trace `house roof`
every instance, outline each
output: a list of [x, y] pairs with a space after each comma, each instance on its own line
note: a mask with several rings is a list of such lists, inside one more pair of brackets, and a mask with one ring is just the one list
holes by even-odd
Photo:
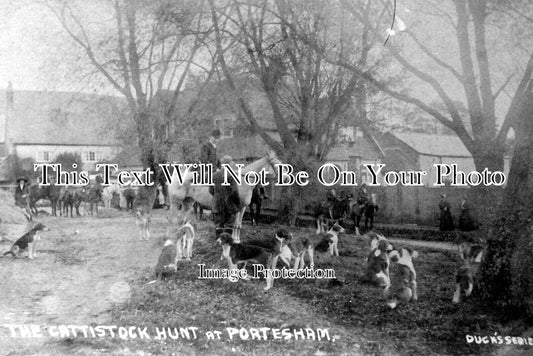
[[[244, 161], [259, 158], [265, 156], [269, 149], [269, 147], [263, 139], [258, 134], [253, 136], [225, 139], [220, 140], [217, 146], [217, 154], [220, 158], [226, 155], [230, 155], [236, 161]], [[279, 134], [275, 133], [269, 133], [270, 136], [279, 141]]]
[[354, 157], [360, 157], [363, 159], [369, 159], [376, 156], [382, 158], [385, 156], [384, 152], [372, 133], [368, 130], [361, 127], [364, 134], [362, 137], [357, 137], [354, 141], [348, 142], [338, 143], [329, 150], [327, 157], [328, 160], [347, 161]]
[[460, 139], [454, 135], [442, 135], [415, 133], [393, 133], [391, 134], [420, 154], [435, 156], [460, 157], [470, 157], [472, 156]]
[[89, 94], [47, 91], [13, 91], [13, 106], [9, 105], [6, 90], [0, 90], [0, 115], [5, 115], [7, 119], [8, 133], [6, 137], [16, 144], [103, 145], [112, 145], [117, 144], [114, 135], [112, 121], [113, 109], [119, 107], [120, 99], [115, 97]]
[[331, 148], [327, 156], [327, 159], [330, 160], [341, 161], [345, 161], [349, 160], [351, 156], [355, 155], [350, 149], [347, 145], [343, 144], [341, 145], [337, 145]]

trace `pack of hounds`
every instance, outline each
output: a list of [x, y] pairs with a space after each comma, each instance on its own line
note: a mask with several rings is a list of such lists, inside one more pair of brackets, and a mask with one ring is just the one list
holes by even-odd
[[[278, 229], [273, 236], [260, 239], [249, 239], [243, 242], [236, 242], [228, 232], [222, 232], [216, 240], [222, 249], [221, 259], [227, 262], [229, 269], [235, 269], [248, 263], [262, 264], [265, 269], [274, 269], [280, 260], [287, 268], [296, 270], [305, 268], [307, 258], [310, 269], [314, 268], [314, 252], [327, 253], [334, 258], [338, 258], [339, 235], [345, 232], [344, 228], [335, 222], [325, 233], [318, 229], [316, 234], [294, 237], [284, 229]], [[392, 310], [399, 304], [418, 300], [417, 277], [414, 262], [418, 256], [418, 252], [409, 247], [396, 248], [382, 235], [371, 231], [364, 235], [368, 240], [369, 250], [363, 279], [379, 287], [387, 304]], [[180, 260], [191, 261], [196, 228], [196, 218], [192, 209], [182, 209], [176, 217], [170, 217], [166, 235], [175, 237], [174, 241], [170, 237], [166, 240], [155, 269], [157, 281], [177, 272], [177, 267]], [[464, 242], [459, 245], [460, 264], [455, 276], [455, 291], [452, 299], [453, 303], [460, 303], [472, 294], [475, 282], [485, 251], [485, 245]], [[37, 257], [37, 244], [41, 237], [41, 232], [50, 230], [43, 223], [36, 223], [31, 229], [14, 242], [9, 251], [2, 256], [11, 255], [16, 258], [21, 257], [23, 252], [27, 251], [29, 260]], [[139, 208], [135, 214], [141, 240], [148, 240], [151, 220], [149, 211]], [[267, 274], [265, 291], [273, 287], [273, 278]]]
[[[229, 270], [245, 267], [247, 263], [261, 264], [266, 269], [275, 269], [280, 261], [287, 269], [305, 269], [307, 260], [311, 269], [315, 268], [314, 257], [315, 252], [327, 253], [334, 258], [338, 258], [339, 235], [346, 231], [339, 223], [335, 223], [325, 231], [321, 225], [315, 234], [295, 237], [285, 229], [279, 229], [271, 236], [259, 239], [248, 239], [242, 242], [236, 242], [230, 233], [224, 232], [217, 237], [217, 242], [222, 248], [221, 260], [226, 260]], [[371, 231], [362, 236], [367, 239], [369, 248], [363, 280], [380, 288], [387, 306], [394, 309], [400, 304], [418, 300], [417, 277], [414, 263], [419, 253], [410, 247], [395, 248], [383, 235]], [[178, 226], [176, 244], [169, 238], [165, 243], [155, 269], [157, 281], [177, 272], [177, 267], [180, 260], [191, 261], [193, 244], [195, 236], [196, 224], [195, 216], [191, 209], [180, 214], [169, 226]], [[460, 265], [456, 272], [455, 279], [456, 288], [452, 300], [456, 304], [460, 303], [472, 294], [476, 278], [485, 250], [484, 245], [464, 242], [459, 245]], [[273, 278], [267, 274], [265, 291], [273, 287]], [[173, 235], [167, 228], [167, 236]]]

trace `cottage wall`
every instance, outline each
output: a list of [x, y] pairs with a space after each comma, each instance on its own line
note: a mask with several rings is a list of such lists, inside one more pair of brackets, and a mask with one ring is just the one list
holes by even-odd
[[[117, 146], [81, 145], [60, 145], [18, 144], [14, 147], [19, 158], [31, 158], [37, 162], [35, 163], [46, 163], [41, 160], [40, 161], [38, 156], [39, 152], [50, 152], [52, 157], [52, 162], [58, 154], [65, 153], [79, 153], [83, 160], [84, 160], [82, 170], [93, 171], [95, 168], [96, 163], [106, 160], [112, 159], [118, 152]], [[87, 161], [84, 156], [86, 152], [95, 152], [96, 161]]]

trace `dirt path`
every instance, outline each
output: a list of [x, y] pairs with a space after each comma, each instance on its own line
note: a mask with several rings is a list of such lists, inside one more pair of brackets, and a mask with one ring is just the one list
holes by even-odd
[[[42, 218], [38, 220], [52, 229], [43, 233], [37, 257], [32, 261], [26, 258], [14, 259], [10, 257], [1, 258], [0, 262], [3, 285], [0, 291], [0, 325], [15, 324], [60, 325], [62, 324], [85, 325], [109, 322], [109, 311], [113, 303], [123, 302], [129, 298], [130, 289], [128, 279], [136, 269], [143, 269], [153, 264], [157, 257], [156, 240], [143, 241], [137, 240], [137, 232], [133, 217], [126, 215], [118, 218], [100, 219], [87, 217], [74, 219], [52, 218]], [[8, 353], [36, 347], [45, 342], [44, 338], [23, 339], [10, 337], [6, 327], [0, 329], [0, 351]], [[163, 222], [164, 216], [155, 217], [156, 226]], [[2, 251], [7, 250], [10, 245], [5, 242], [0, 245]]]
[[409, 239], [404, 239], [390, 238], [389, 240], [394, 243], [409, 245], [415, 247], [422, 247], [440, 250], [456, 251], [457, 249], [456, 245], [448, 242], [426, 241], [413, 240]]

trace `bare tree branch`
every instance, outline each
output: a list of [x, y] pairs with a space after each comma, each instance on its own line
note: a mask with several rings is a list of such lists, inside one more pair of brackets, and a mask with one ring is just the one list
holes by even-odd
[[526, 91], [528, 87], [532, 80], [533, 68], [533, 53], [532, 53], [526, 66], [526, 68], [518, 86], [513, 97], [507, 113], [499, 133], [498, 132], [497, 140], [503, 143], [507, 136], [509, 130], [514, 124], [517, 119], [518, 114], [526, 98]]
[[454, 68], [450, 65], [442, 60], [436, 55], [430, 51], [427, 47], [422, 44], [411, 31], [407, 30], [404, 32], [407, 33], [422, 51], [429, 57], [434, 60], [437, 64], [451, 72], [462, 84], [464, 80], [464, 79], [462, 75]]
[[501, 85], [499, 89], [497, 90], [496, 91], [493, 96], [495, 101], [499, 95], [505, 88], [508, 84], [514, 75], [515, 74], [510, 74], [512, 75], [509, 75], [505, 82]]

